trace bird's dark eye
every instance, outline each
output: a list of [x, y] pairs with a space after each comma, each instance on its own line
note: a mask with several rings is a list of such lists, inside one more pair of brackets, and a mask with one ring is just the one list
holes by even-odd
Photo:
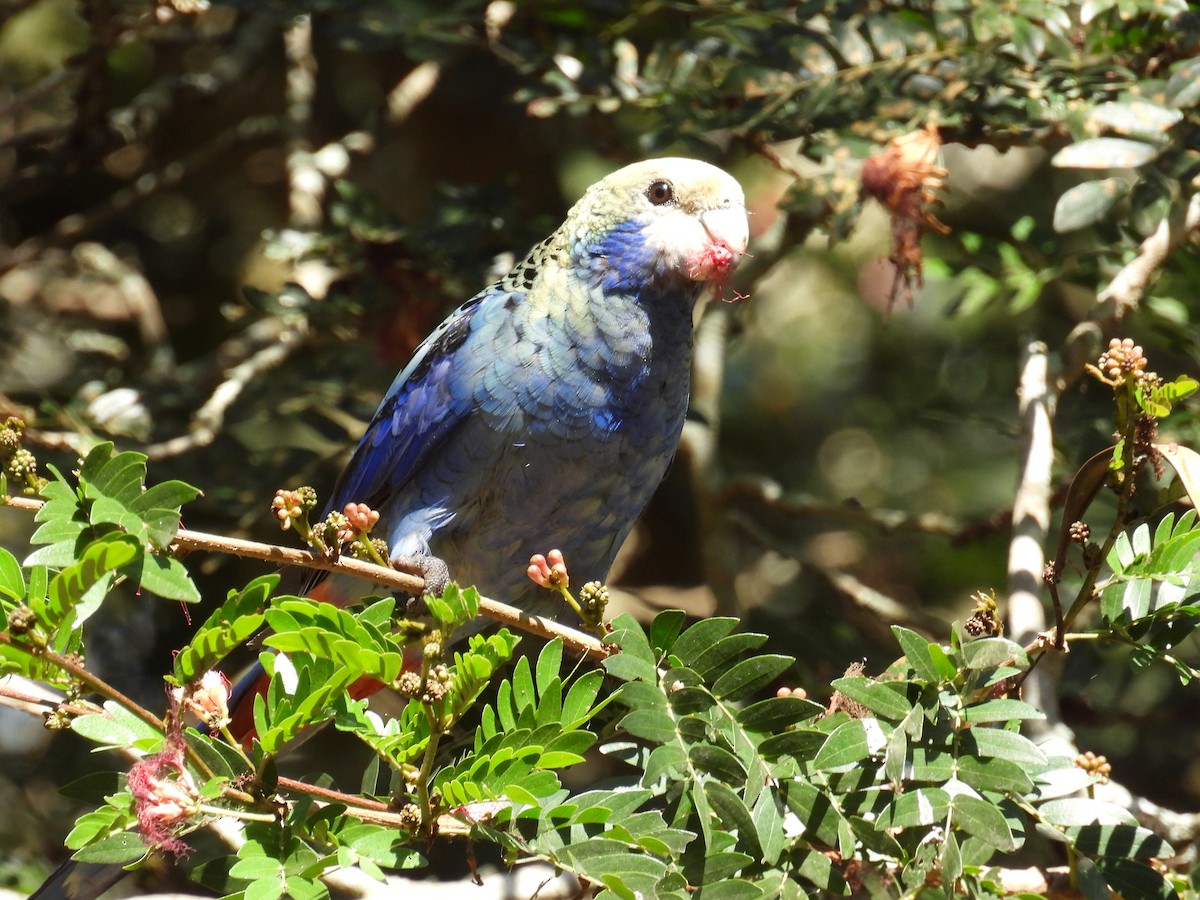
[[674, 198], [674, 194], [672, 186], [668, 181], [656, 181], [651, 184], [646, 191], [646, 195], [650, 202], [655, 205], [663, 205], [671, 202]]

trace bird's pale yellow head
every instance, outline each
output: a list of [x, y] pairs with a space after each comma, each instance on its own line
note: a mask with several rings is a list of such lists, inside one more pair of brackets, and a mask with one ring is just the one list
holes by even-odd
[[743, 191], [733, 176], [710, 164], [686, 158], [662, 158], [636, 163], [620, 169], [591, 187], [572, 210], [567, 220], [575, 247], [586, 255], [588, 268], [601, 276], [607, 288], [630, 289], [665, 279], [725, 284], [744, 255], [748, 240], [747, 216]]

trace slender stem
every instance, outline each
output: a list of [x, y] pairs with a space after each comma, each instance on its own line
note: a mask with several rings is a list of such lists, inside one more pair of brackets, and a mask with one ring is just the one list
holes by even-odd
[[219, 731], [221, 735], [225, 740], [235, 751], [246, 764], [249, 771], [254, 771], [254, 765], [243, 749], [241, 744], [233, 735], [229, 729], [228, 724], [220, 726]]
[[1075, 600], [1063, 618], [1063, 629], [1070, 628], [1081, 611], [1093, 600], [1095, 584], [1099, 576], [1103, 561], [1107, 559], [1116, 541], [1123, 532], [1128, 521], [1129, 506], [1134, 490], [1139, 468], [1134, 464], [1136, 421], [1131, 415], [1131, 423], [1127, 430], [1124, 447], [1124, 471], [1125, 477], [1118, 495], [1118, 504], [1116, 514], [1105, 541], [1096, 557], [1096, 562], [1088, 571]]
[[230, 817], [245, 821], [272, 824], [278, 821], [278, 815], [263, 813], [257, 813], [246, 810], [239, 810], [222, 807], [217, 807], [202, 803], [197, 806], [198, 811], [205, 814], [221, 817]]
[[91, 690], [117, 703], [155, 730], [165, 735], [166, 727], [163, 721], [112, 686], [72, 660], [46, 648], [35, 647], [15, 639], [6, 632], [0, 632], [0, 642], [27, 653], [31, 656], [42, 658], [52, 665], [62, 670]]
[[389, 812], [391, 808], [388, 804], [366, 798], [359, 795], [353, 795], [281, 776], [276, 780], [279, 786], [289, 791], [309, 795], [326, 801], [365, 808], [377, 812]]
[[[423, 704], [430, 731], [430, 735], [425, 748], [416, 785], [421, 816], [421, 830], [427, 836], [432, 836], [434, 821], [432, 806], [430, 801], [429, 784], [443, 732], [441, 710], [434, 707], [443, 707], [442, 703], [427, 702]], [[427, 658], [422, 661], [421, 673], [422, 683], [428, 683], [430, 666]]]
[[[73, 678], [92, 691], [114, 702], [163, 735], [167, 735], [167, 727], [162, 720], [111, 685], [69, 658], [43, 647], [34, 647], [14, 639], [9, 633], [0, 631], [0, 642], [39, 658], [66, 672]], [[185, 744], [185, 752], [192, 764], [208, 779], [215, 775], [202, 758], [189, 746]]]
[[101, 709], [59, 702], [47, 697], [42, 697], [12, 689], [0, 683], [0, 697], [13, 701], [7, 705], [33, 713], [47, 713], [60, 710], [75, 716], [99, 713]]
[[[223, 553], [284, 565], [295, 566], [351, 575], [404, 592], [418, 595], [424, 592], [425, 582], [420, 576], [346, 557], [334, 560], [313, 552], [189, 530], [179, 529], [168, 551], [176, 554], [196, 550]], [[511, 605], [481, 597], [479, 611], [494, 621], [546, 639], [561, 638], [567, 647], [580, 655], [596, 661], [606, 659], [613, 650], [595, 637], [552, 620], [532, 615]], [[44, 501], [26, 497], [0, 496], [0, 504], [29, 511], [37, 511], [44, 505]]]
[[381, 555], [370, 538], [369, 534], [360, 534], [357, 539], [357, 543], [361, 546], [373, 562], [377, 565], [387, 567], [390, 565]]

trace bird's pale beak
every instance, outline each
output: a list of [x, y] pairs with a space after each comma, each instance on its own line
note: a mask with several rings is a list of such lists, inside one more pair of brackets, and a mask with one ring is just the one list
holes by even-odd
[[701, 214], [700, 221], [710, 242], [692, 266], [690, 276], [696, 280], [725, 283], [740, 262], [748, 244], [748, 223], [745, 209], [741, 205], [709, 210]]
[[703, 227], [713, 241], [731, 251], [734, 256], [733, 266], [737, 264], [745, 252], [748, 242], [748, 221], [745, 209], [738, 205], [705, 211], [700, 217]]

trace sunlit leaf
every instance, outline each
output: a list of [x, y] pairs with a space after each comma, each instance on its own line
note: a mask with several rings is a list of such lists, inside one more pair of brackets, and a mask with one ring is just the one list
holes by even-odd
[[1084, 182], [1069, 189], [1061, 195], [1055, 207], [1053, 221], [1054, 231], [1064, 233], [1084, 228], [1103, 220], [1116, 203], [1127, 194], [1131, 186], [1126, 180], [1111, 177], [1098, 180]]
[[1109, 169], [1116, 168], [1136, 168], [1154, 159], [1159, 154], [1160, 149], [1151, 144], [1123, 138], [1102, 137], [1083, 141], [1067, 146], [1058, 152], [1051, 160], [1052, 165], [1062, 168]]
[[1167, 83], [1165, 93], [1167, 104], [1177, 109], [1188, 109], [1200, 103], [1200, 58], [1194, 58], [1180, 63], [1172, 74]]

